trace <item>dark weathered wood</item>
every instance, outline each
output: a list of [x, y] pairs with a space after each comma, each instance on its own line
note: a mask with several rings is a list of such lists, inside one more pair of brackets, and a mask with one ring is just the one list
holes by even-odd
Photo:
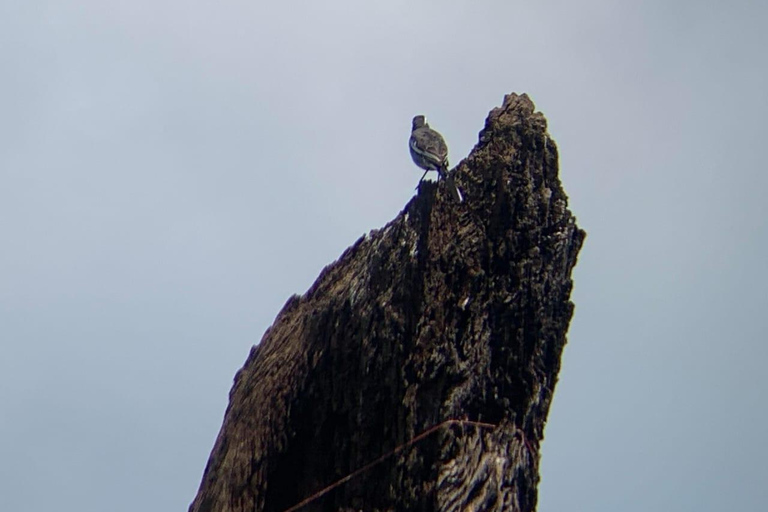
[[422, 183], [418, 194], [392, 222], [357, 241], [334, 263], [325, 268], [308, 292], [289, 300], [235, 378], [226, 415], [190, 512], [280, 512], [448, 419], [466, 419], [499, 425], [494, 430], [455, 422], [408, 446], [303, 507], [305, 511], [464, 511], [469, 510], [530, 511], [536, 508], [540, 440], [557, 378], [571, 312], [571, 272], [584, 237], [567, 207], [567, 198], [559, 182], [557, 149], [546, 131], [546, 121], [526, 95], [511, 94], [489, 115], [477, 146], [456, 168], [455, 178], [464, 195], [464, 204], [451, 200], [443, 183]]

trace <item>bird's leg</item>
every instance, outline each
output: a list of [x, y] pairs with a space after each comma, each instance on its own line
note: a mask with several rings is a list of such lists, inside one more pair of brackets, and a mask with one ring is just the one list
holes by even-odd
[[419, 190], [421, 183], [426, 175], [428, 171], [427, 169], [419, 181], [415, 190]]

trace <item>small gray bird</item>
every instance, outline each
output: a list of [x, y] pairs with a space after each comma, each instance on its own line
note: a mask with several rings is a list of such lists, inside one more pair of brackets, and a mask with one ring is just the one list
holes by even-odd
[[423, 115], [418, 115], [413, 118], [409, 147], [412, 158], [415, 164], [426, 171], [420, 181], [424, 179], [426, 173], [433, 170], [438, 172], [438, 177], [445, 179], [449, 191], [456, 201], [462, 202], [461, 194], [456, 186], [452, 176], [448, 173], [447, 146], [442, 136], [436, 131], [430, 128]]

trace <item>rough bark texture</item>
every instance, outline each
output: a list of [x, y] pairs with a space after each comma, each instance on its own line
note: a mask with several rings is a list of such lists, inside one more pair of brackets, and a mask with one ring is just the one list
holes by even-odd
[[447, 419], [464, 419], [494, 424], [496, 429], [453, 423], [414, 443], [300, 509], [307, 511], [454, 511], [481, 510], [530, 511], [536, 508], [540, 441], [553, 394], [573, 305], [569, 300], [572, 284], [570, 275], [585, 235], [576, 225], [558, 178], [558, 150], [546, 132], [546, 121], [526, 95], [511, 94], [489, 114], [475, 149], [454, 171], [466, 202], [453, 202], [442, 183], [423, 182], [418, 194], [390, 224], [361, 238], [335, 262], [324, 269], [310, 290], [289, 300], [235, 378], [226, 415], [190, 512], [282, 511]]

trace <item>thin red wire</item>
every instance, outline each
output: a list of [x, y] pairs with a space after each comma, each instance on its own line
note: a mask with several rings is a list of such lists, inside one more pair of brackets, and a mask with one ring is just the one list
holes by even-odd
[[401, 451], [405, 448], [424, 439], [444, 426], [456, 424], [468, 425], [485, 428], [494, 429], [497, 425], [477, 421], [452, 419], [445, 421], [430, 428], [389, 452], [324, 488], [295, 505], [285, 510], [284, 512], [294, 512], [299, 509], [326, 494], [332, 490], [349, 481], [360, 474], [368, 470]]

